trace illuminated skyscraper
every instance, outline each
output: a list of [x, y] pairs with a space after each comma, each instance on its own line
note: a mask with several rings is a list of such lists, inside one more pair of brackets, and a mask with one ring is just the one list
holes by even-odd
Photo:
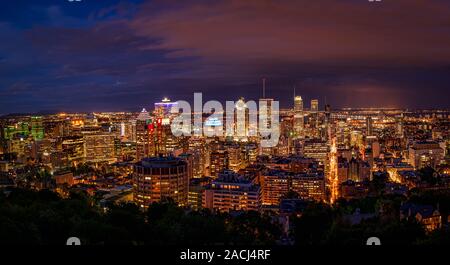
[[100, 162], [107, 162], [112, 163], [116, 161], [115, 154], [114, 141], [114, 137], [112, 134], [102, 133], [97, 133], [93, 134], [85, 134], [84, 138], [85, 162], [91, 162], [95, 163]]
[[28, 138], [29, 134], [29, 126], [28, 122], [19, 122], [14, 125], [5, 126], [3, 129], [3, 136], [5, 140], [10, 140], [16, 138]]
[[313, 99], [312, 101], [311, 99], [311, 112], [316, 113], [319, 111], [319, 101], [317, 99]]
[[[250, 119], [249, 113], [250, 114], [249, 110], [244, 98], [242, 97], [236, 102], [235, 107], [236, 109], [234, 117], [234, 139], [237, 140], [246, 140], [249, 134], [251, 128], [252, 132], [256, 132], [258, 128], [254, 128], [255, 124], [252, 124], [252, 125], [250, 129]], [[240, 128], [237, 126], [242, 126], [243, 125], [244, 126]]]
[[152, 143], [150, 152], [156, 155], [168, 155], [173, 154], [179, 149], [181, 149], [180, 143], [180, 139], [183, 139], [175, 136], [172, 133], [169, 121], [169, 119], [165, 118], [163, 119], [159, 118], [149, 127], [151, 127], [150, 131], [150, 135]]
[[84, 149], [84, 142], [83, 137], [79, 136], [68, 136], [63, 139], [62, 146], [62, 150], [64, 153], [65, 159], [67, 159], [68, 165], [75, 165], [84, 161], [85, 156]]
[[140, 160], [151, 155], [151, 135], [149, 129], [150, 124], [152, 124], [152, 120], [148, 112], [144, 108], [138, 116], [136, 120], [136, 160]]
[[245, 161], [250, 164], [256, 162], [258, 154], [258, 148], [257, 144], [252, 142], [247, 142], [249, 143], [246, 143], [242, 146], [243, 152], [245, 156]]
[[142, 208], [147, 208], [151, 203], [160, 201], [166, 198], [172, 198], [179, 206], [186, 206], [187, 204], [189, 182], [188, 173], [188, 166], [187, 162], [180, 158], [170, 157], [149, 157], [143, 159], [134, 165], [133, 182], [133, 196], [136, 203]]
[[304, 120], [303, 105], [303, 101], [301, 96], [295, 96], [294, 101], [294, 129], [296, 136], [297, 137], [301, 137], [303, 136], [304, 126]]
[[225, 147], [228, 153], [229, 163], [229, 169], [234, 171], [236, 172], [241, 169], [245, 167], [245, 163], [243, 154], [240, 145], [235, 142], [230, 144], [225, 145]]
[[363, 134], [362, 132], [357, 130], [352, 130], [350, 134], [350, 144], [352, 147], [356, 147], [362, 149], [363, 149], [364, 145], [364, 139]]
[[296, 174], [291, 177], [291, 190], [299, 194], [300, 198], [306, 200], [310, 200], [321, 201], [325, 200], [325, 179], [323, 173], [312, 173], [310, 174], [304, 173], [300, 174]]
[[[267, 79], [263, 78], [263, 97], [259, 99], [260, 106], [259, 115], [261, 116], [265, 116], [266, 118], [266, 123], [265, 128], [270, 128], [271, 124], [271, 114], [273, 102], [274, 100], [271, 98], [266, 98], [266, 92], [265, 94], [266, 88], [266, 84], [265, 86], [266, 80]], [[267, 111], [266, 112], [262, 112], [261, 109], [261, 103], [265, 103], [267, 107]]]
[[207, 153], [206, 149], [205, 140], [202, 138], [193, 137], [188, 140], [188, 147], [189, 151], [188, 152], [192, 154], [194, 156], [193, 165], [193, 177], [196, 178], [200, 178], [204, 176], [207, 161]]
[[327, 164], [328, 158], [328, 154], [330, 150], [329, 146], [328, 146], [327, 142], [316, 139], [310, 139], [312, 140], [305, 141], [304, 146], [303, 154], [305, 157], [312, 158], [316, 159], [319, 162], [323, 164]]
[[295, 96], [294, 101], [294, 112], [297, 113], [303, 112], [304, 107], [303, 102], [303, 100], [301, 96]]
[[154, 104], [155, 109], [154, 112], [156, 118], [169, 118], [172, 107], [177, 106], [177, 102], [171, 102], [171, 100], [167, 98], [165, 98], [160, 102], [158, 102]]
[[44, 130], [42, 118], [41, 116], [32, 116], [31, 119], [31, 134], [34, 140], [42, 140], [44, 137]]
[[261, 105], [262, 102], [266, 104], [267, 108], [267, 112], [261, 112], [261, 109], [259, 114], [260, 116], [265, 115], [266, 117], [265, 122], [266, 120], [265, 128], [271, 128], [271, 121], [272, 109], [273, 101], [275, 100], [268, 98], [262, 98], [259, 100]]
[[310, 134], [311, 136], [316, 137], [320, 137], [319, 118], [319, 102], [317, 99], [313, 99], [312, 101], [311, 99], [310, 117], [309, 121], [311, 129]]
[[[263, 82], [263, 98], [260, 98], [259, 101], [260, 106], [259, 113], [259, 121], [261, 121], [261, 117], [263, 122], [264, 120], [263, 128], [260, 127], [260, 133], [262, 133], [262, 135], [266, 134], [267, 136], [267, 131], [271, 131], [267, 128], [272, 128], [272, 110], [273, 102], [274, 100], [270, 98], [266, 98], [265, 91], [265, 83], [266, 79], [264, 77]], [[262, 147], [261, 145], [259, 153], [261, 154], [268, 155], [272, 154], [272, 148], [270, 147]], [[262, 104], [266, 104], [264, 105], [268, 107], [267, 108], [265, 112], [262, 108]]]
[[219, 173], [223, 172], [224, 170], [229, 168], [229, 155], [227, 151], [219, 150], [217, 151], [213, 151], [210, 155], [210, 175], [213, 177], [218, 177]]
[[262, 189], [262, 205], [279, 205], [281, 199], [284, 195], [288, 193], [290, 189], [289, 180], [289, 176], [286, 171], [276, 170], [268, 170], [263, 172], [261, 177]]

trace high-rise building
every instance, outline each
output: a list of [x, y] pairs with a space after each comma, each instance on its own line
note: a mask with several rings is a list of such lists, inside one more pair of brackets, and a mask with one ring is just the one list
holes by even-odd
[[34, 140], [42, 140], [44, 137], [44, 132], [43, 121], [41, 116], [33, 116], [32, 115], [30, 125], [31, 123], [31, 134]]
[[164, 199], [169, 198], [173, 199], [178, 205], [183, 206], [187, 205], [188, 191], [189, 184], [188, 171], [189, 171], [187, 162], [180, 158], [172, 157], [149, 157], [143, 159], [134, 165], [133, 182], [133, 194], [135, 202], [143, 208], [154, 202], [158, 202]]
[[396, 118], [396, 132], [397, 136], [401, 137], [402, 139], [404, 136], [404, 123], [403, 125], [404, 121], [403, 122], [404, 118], [403, 112], [400, 117]]
[[292, 191], [298, 194], [301, 199], [308, 200], [323, 201], [325, 198], [325, 179], [322, 172], [294, 173], [283, 170], [271, 169], [263, 172], [261, 176], [262, 194], [262, 201], [263, 205], [279, 205], [281, 200], [288, 192]]
[[311, 99], [311, 112], [316, 113], [319, 111], [319, 101], [317, 99], [313, 99], [312, 101]]
[[304, 142], [303, 150], [303, 154], [304, 156], [309, 158], [313, 158], [317, 161], [323, 165], [327, 165], [329, 156], [330, 148], [327, 142], [317, 139], [311, 139]]
[[170, 114], [171, 116], [171, 111], [172, 107], [176, 107], [178, 103], [176, 102], [171, 102], [171, 100], [167, 98], [165, 98], [160, 102], [158, 102], [154, 104], [154, 109], [155, 107], [154, 113], [156, 118], [169, 118]]
[[253, 183], [253, 181], [243, 176], [230, 171], [226, 171], [219, 175], [218, 178], [212, 182], [210, 186], [205, 190], [203, 200], [203, 208], [214, 209], [226, 212], [232, 210], [259, 211], [261, 204], [261, 190], [260, 186]]
[[29, 129], [29, 125], [28, 122], [18, 122], [13, 125], [9, 125], [4, 127], [3, 130], [3, 136], [5, 140], [10, 140], [15, 138], [17, 139], [22, 138], [24, 139], [28, 137], [30, 133]]
[[373, 136], [373, 121], [372, 116], [371, 118], [370, 116], [366, 118], [366, 127], [367, 129], [366, 136]]
[[68, 136], [63, 139], [61, 146], [62, 146], [62, 150], [68, 163], [68, 165], [75, 165], [81, 162], [84, 162], [85, 155], [84, 150], [84, 140], [82, 136]]
[[325, 179], [323, 173], [299, 173], [301, 174], [296, 174], [291, 177], [291, 190], [297, 193], [301, 199], [308, 200], [322, 201], [325, 200]]
[[153, 155], [151, 151], [152, 147], [151, 138], [149, 127], [152, 123], [152, 120], [148, 112], [144, 108], [138, 116], [136, 120], [136, 160], [140, 160], [146, 157]]
[[364, 141], [363, 132], [356, 130], [352, 130], [350, 134], [350, 144], [352, 147], [356, 147], [360, 148], [364, 146]]
[[213, 177], [218, 177], [219, 173], [222, 173], [224, 170], [229, 168], [229, 155], [227, 151], [222, 150], [219, 150], [211, 152], [210, 157], [210, 175]]
[[294, 131], [297, 138], [299, 138], [303, 137], [304, 131], [304, 125], [303, 100], [301, 96], [295, 96], [294, 101]]
[[65, 136], [64, 135], [64, 133], [65, 121], [60, 118], [61, 117], [55, 116], [57, 117], [48, 117], [43, 121], [44, 131], [44, 137], [48, 139], [54, 139]]
[[149, 134], [150, 132], [150, 142], [152, 143], [150, 147], [150, 152], [156, 155], [175, 155], [175, 153], [179, 152], [181, 148], [180, 142], [180, 138], [173, 135], [171, 130], [170, 123], [169, 119], [165, 119], [157, 118], [153, 124], [149, 125], [150, 127]]
[[331, 105], [327, 104], [325, 106], [325, 123], [328, 124], [330, 122], [331, 118]]
[[414, 168], [419, 169], [427, 166], [436, 167], [441, 161], [444, 157], [444, 151], [438, 143], [433, 141], [419, 141], [414, 143], [410, 146], [408, 151], [409, 155], [409, 162]]
[[14, 138], [10, 140], [7, 141], [7, 151], [10, 153], [15, 153], [17, 156], [17, 160], [20, 162], [24, 162], [26, 161], [28, 157], [35, 157], [34, 152], [35, 143], [33, 139], [29, 137], [27, 138], [19, 137], [21, 138]]
[[202, 205], [204, 193], [207, 185], [210, 184], [211, 179], [207, 177], [204, 177], [200, 178], [195, 178], [190, 180], [189, 190], [188, 197], [188, 205], [191, 209], [195, 210], [199, 210], [203, 207]]
[[357, 182], [361, 182], [365, 180], [369, 180], [370, 178], [371, 167], [369, 163], [360, 159], [357, 159], [353, 158], [349, 161], [348, 170], [348, 178], [353, 181]]
[[263, 173], [261, 177], [262, 193], [262, 205], [279, 205], [281, 199], [284, 195], [288, 193], [290, 189], [289, 180], [289, 176], [286, 171], [276, 170], [268, 170]]
[[135, 142], [136, 140], [136, 130], [135, 132], [136, 126], [136, 120], [125, 120], [120, 123], [120, 138], [122, 141]]
[[[259, 99], [260, 108], [259, 112], [259, 116], [261, 116], [266, 117], [265, 122], [266, 120], [265, 128], [270, 128], [271, 126], [271, 122], [272, 108], [274, 99], [266, 97], [266, 80], [267, 79], [263, 78], [263, 91], [262, 98]], [[261, 104], [264, 103], [265, 103], [267, 107], [267, 111], [265, 112], [261, 111]]]
[[[238, 141], [246, 140], [249, 135], [250, 129], [252, 133], [253, 133], [257, 132], [257, 128], [254, 127], [258, 125], [256, 124], [250, 124], [250, 110], [249, 110], [244, 98], [242, 97], [236, 102], [235, 106], [236, 110], [232, 121], [234, 129], [233, 133], [233, 138]], [[229, 136], [231, 135], [226, 135]]]
[[85, 161], [88, 162], [98, 163], [99, 162], [105, 162], [112, 163], [116, 161], [115, 152], [114, 140], [114, 136], [110, 134], [104, 133], [96, 133], [94, 134], [84, 134], [84, 139]]
[[337, 174], [338, 184], [340, 184], [347, 181], [349, 178], [348, 179], [349, 168], [349, 164], [347, 158], [340, 156], [337, 160]]
[[258, 154], [258, 147], [256, 143], [250, 142], [248, 142], [242, 145], [243, 154], [245, 155], [245, 161], [249, 164], [256, 162]]
[[265, 103], [267, 107], [267, 111], [265, 112], [261, 112], [261, 108], [259, 114], [261, 116], [265, 116], [265, 120], [266, 124], [265, 123], [265, 128], [271, 128], [271, 122], [272, 108], [273, 102], [274, 100], [270, 98], [262, 98], [259, 100], [261, 105], [261, 103]]
[[381, 147], [380, 142], [376, 141], [374, 141], [371, 146], [373, 155], [374, 158], [378, 158], [380, 155], [381, 151]]
[[188, 141], [188, 152], [192, 154], [194, 158], [193, 161], [193, 178], [200, 178], [204, 176], [205, 174], [205, 170], [207, 162], [207, 153], [206, 148], [205, 141], [203, 138], [197, 137], [191, 137]]
[[303, 112], [304, 109], [303, 100], [301, 96], [295, 96], [294, 101], [294, 112], [298, 113], [299, 112]]
[[316, 138], [321, 137], [320, 127], [319, 110], [319, 102], [317, 99], [313, 99], [312, 101], [311, 99], [311, 105], [309, 119], [309, 135], [312, 137]]
[[178, 156], [178, 157], [182, 159], [187, 163], [188, 173], [188, 178], [190, 181], [193, 177], [193, 172], [194, 160], [194, 156], [192, 154], [188, 153], [183, 153]]
[[241, 148], [239, 144], [237, 143], [233, 143], [225, 145], [226, 151], [228, 152], [229, 164], [229, 169], [234, 171], [236, 172], [241, 169], [245, 167], [245, 161], [243, 158], [243, 153]]

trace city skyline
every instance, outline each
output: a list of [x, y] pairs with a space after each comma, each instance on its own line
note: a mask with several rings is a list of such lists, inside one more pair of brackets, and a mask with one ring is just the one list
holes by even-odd
[[149, 106], [166, 96], [176, 100], [191, 100], [194, 92], [203, 92], [206, 100], [237, 100], [240, 96], [256, 100], [261, 97], [261, 79], [267, 78], [266, 96], [279, 100], [282, 108], [292, 108], [294, 89], [303, 97], [308, 107], [310, 99], [318, 99], [322, 110], [326, 100], [333, 108], [354, 107], [381, 107], [431, 109], [449, 108], [448, 102], [450, 81], [449, 73], [450, 54], [448, 50], [450, 23], [448, 16], [450, 4], [443, 1], [384, 1], [380, 4], [354, 0], [344, 1], [287, 1], [277, 5], [270, 1], [236, 1], [165, 3], [158, 1], [89, 1], [73, 2], [62, 1], [25, 1], [3, 3], [0, 13], [0, 34], [9, 40], [0, 44], [0, 113], [135, 111]]
[[[322, 253], [328, 246], [338, 252], [328, 254], [335, 262], [339, 259], [365, 261], [377, 244], [391, 250], [404, 261], [410, 253], [397, 253], [401, 246], [419, 247], [429, 263], [443, 253], [428, 254], [423, 250], [450, 244], [450, 0], [442, 0], [143, 0], [17, 0], [0, 3], [0, 187], [0, 245], [13, 246], [23, 252], [24, 246], [68, 246], [66, 258], [56, 259], [47, 255], [24, 255], [62, 262], [74, 256], [72, 245], [95, 246], [103, 264], [106, 257], [123, 258], [125, 263], [141, 255], [151, 262], [161, 258], [167, 263], [236, 263], [247, 262], [284, 264], [280, 259], [304, 260], [303, 250], [316, 248]], [[111, 253], [108, 246], [139, 247], [132, 253]], [[359, 248], [348, 255], [339, 247]], [[315, 261], [324, 255], [306, 251]], [[353, 252], [363, 253], [366, 258], [354, 259]]]

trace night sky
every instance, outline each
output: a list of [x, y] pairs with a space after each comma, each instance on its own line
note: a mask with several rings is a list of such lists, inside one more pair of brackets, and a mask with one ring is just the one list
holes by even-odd
[[319, 99], [322, 107], [325, 100], [334, 107], [379, 107], [448, 108], [450, 95], [450, 0], [385, 0], [373, 3], [363, 0], [310, 0], [288, 1], [241, 0], [231, 1], [149, 1], [83, 0], [79, 2], [64, 0], [0, 1], [0, 113], [51, 111], [138, 111], [143, 107], [150, 108], [165, 95], [175, 100], [190, 100], [195, 92], [203, 92], [206, 99], [235, 100], [241, 96], [251, 100], [261, 97], [261, 78], [267, 77], [267, 95], [280, 101], [283, 108], [292, 106], [293, 88], [307, 101], [314, 98]]

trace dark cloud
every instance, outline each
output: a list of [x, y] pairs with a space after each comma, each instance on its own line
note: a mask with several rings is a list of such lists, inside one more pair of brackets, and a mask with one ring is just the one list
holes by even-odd
[[[256, 99], [260, 96], [260, 81], [263, 76], [268, 78], [268, 94], [280, 100], [284, 107], [292, 104], [293, 87], [307, 99], [318, 98], [339, 107], [348, 106], [448, 107], [450, 76], [450, 2], [440, 0], [401, 0], [372, 3], [362, 0], [300, 0], [296, 1], [237, 0], [231, 1], [105, 1], [75, 5], [48, 3], [39, 5], [19, 3], [22, 9], [18, 14], [28, 11], [32, 20], [21, 15], [2, 14], [0, 21], [0, 35], [9, 41], [0, 43], [0, 112], [36, 111], [44, 109], [79, 110], [105, 110], [138, 109], [142, 106], [149, 107], [162, 96], [170, 96], [175, 99], [190, 99], [193, 92], [203, 91], [206, 99], [230, 100], [243, 96]], [[13, 12], [10, 4], [4, 8]]]
[[250, 0], [248, 1], [215, 1], [209, 4], [175, 5], [162, 12], [153, 14], [154, 2], [143, 5], [140, 12], [131, 24], [134, 29], [144, 36], [158, 37], [161, 41], [157, 44], [149, 45], [149, 49], [168, 49], [177, 50], [170, 55], [175, 56], [198, 55], [206, 60], [232, 62], [246, 62], [250, 60], [272, 60], [288, 62], [319, 63], [342, 61], [359, 61], [369, 65], [390, 62], [396, 65], [416, 63], [448, 63], [450, 59], [450, 15], [450, 5], [447, 1], [403, 0], [391, 1], [375, 4], [364, 1], [305, 0], [299, 1], [276, 1]]

